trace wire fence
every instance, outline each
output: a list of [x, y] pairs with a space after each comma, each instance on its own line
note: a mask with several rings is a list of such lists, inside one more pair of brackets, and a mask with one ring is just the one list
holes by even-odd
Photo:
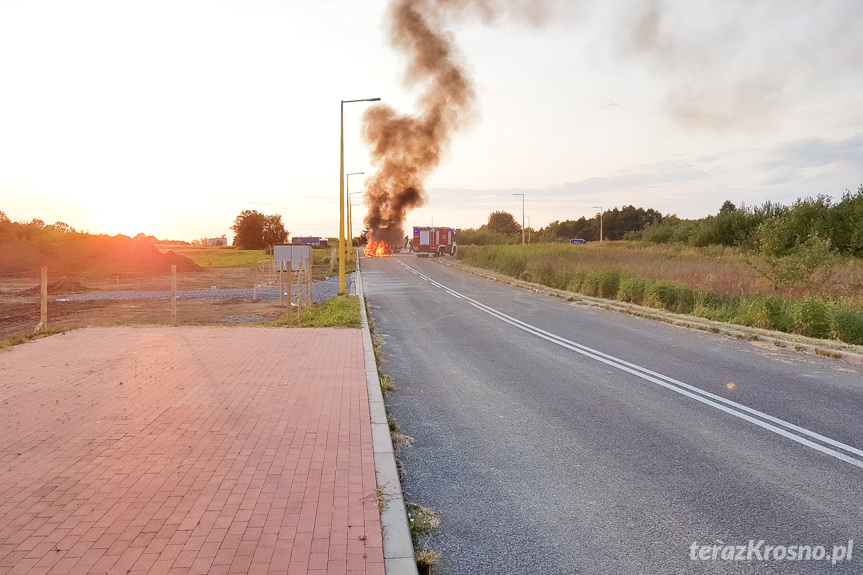
[[338, 291], [337, 277], [312, 283], [310, 275], [300, 277], [297, 273], [273, 271], [263, 274], [257, 269], [230, 268], [168, 274], [121, 273], [98, 277], [78, 277], [53, 275], [46, 269], [25, 273], [0, 274], [0, 338], [51, 328], [63, 329], [100, 325], [225, 325], [270, 323], [287, 312], [299, 311], [317, 301], [333, 297]]

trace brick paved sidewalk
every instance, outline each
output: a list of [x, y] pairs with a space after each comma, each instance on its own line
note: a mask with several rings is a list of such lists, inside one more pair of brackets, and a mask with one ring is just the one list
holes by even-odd
[[361, 331], [356, 329], [188, 328], [123, 328], [83, 329], [21, 345], [0, 354], [0, 573], [9, 574], [295, 574], [384, 574], [384, 567]]

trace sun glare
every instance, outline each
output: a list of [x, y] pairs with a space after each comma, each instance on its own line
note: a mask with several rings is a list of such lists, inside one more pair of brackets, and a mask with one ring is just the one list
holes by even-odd
[[133, 237], [139, 233], [157, 236], [163, 225], [164, 211], [159, 210], [158, 205], [154, 206], [147, 205], [146, 200], [137, 200], [126, 203], [113, 203], [96, 206], [91, 208], [89, 218], [93, 227], [91, 231], [95, 233], [105, 233], [110, 235], [121, 234]]

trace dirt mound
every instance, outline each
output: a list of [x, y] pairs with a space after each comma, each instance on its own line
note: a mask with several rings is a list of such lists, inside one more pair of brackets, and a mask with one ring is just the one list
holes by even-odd
[[102, 253], [98, 260], [83, 270], [87, 275], [107, 275], [119, 273], [141, 273], [151, 275], [165, 275], [171, 273], [171, 265], [176, 265], [178, 272], [202, 271], [202, 268], [189, 259], [171, 252], [161, 253], [153, 244], [148, 242], [129, 239], [111, 242]]
[[[85, 286], [76, 280], [67, 277], [63, 277], [59, 279], [48, 283], [47, 290], [49, 294], [57, 294], [86, 293], [96, 291], [96, 288], [90, 288]], [[41, 286], [35, 286], [19, 292], [23, 295], [41, 294]]]
[[63, 238], [60, 242], [38, 242], [11, 234], [0, 234], [0, 273], [36, 273], [42, 265], [48, 266], [50, 276], [105, 276], [114, 274], [135, 273], [150, 275], [166, 275], [171, 273], [171, 266], [176, 264], [178, 272], [202, 271], [201, 267], [188, 258], [169, 252], [162, 254], [151, 242], [133, 239], [126, 236], [101, 236], [75, 233]]

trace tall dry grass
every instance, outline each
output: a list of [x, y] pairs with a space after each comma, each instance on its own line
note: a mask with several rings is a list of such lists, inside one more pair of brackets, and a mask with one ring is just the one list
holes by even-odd
[[699, 248], [674, 245], [649, 245], [627, 242], [606, 242], [583, 245], [547, 244], [520, 246], [462, 247], [458, 256], [466, 263], [555, 288], [685, 313], [716, 320], [825, 338], [832, 338], [863, 345], [863, 263], [851, 258], [841, 259], [819, 271], [804, 287], [798, 286], [777, 291], [757, 270], [764, 262], [733, 248], [717, 246]]

